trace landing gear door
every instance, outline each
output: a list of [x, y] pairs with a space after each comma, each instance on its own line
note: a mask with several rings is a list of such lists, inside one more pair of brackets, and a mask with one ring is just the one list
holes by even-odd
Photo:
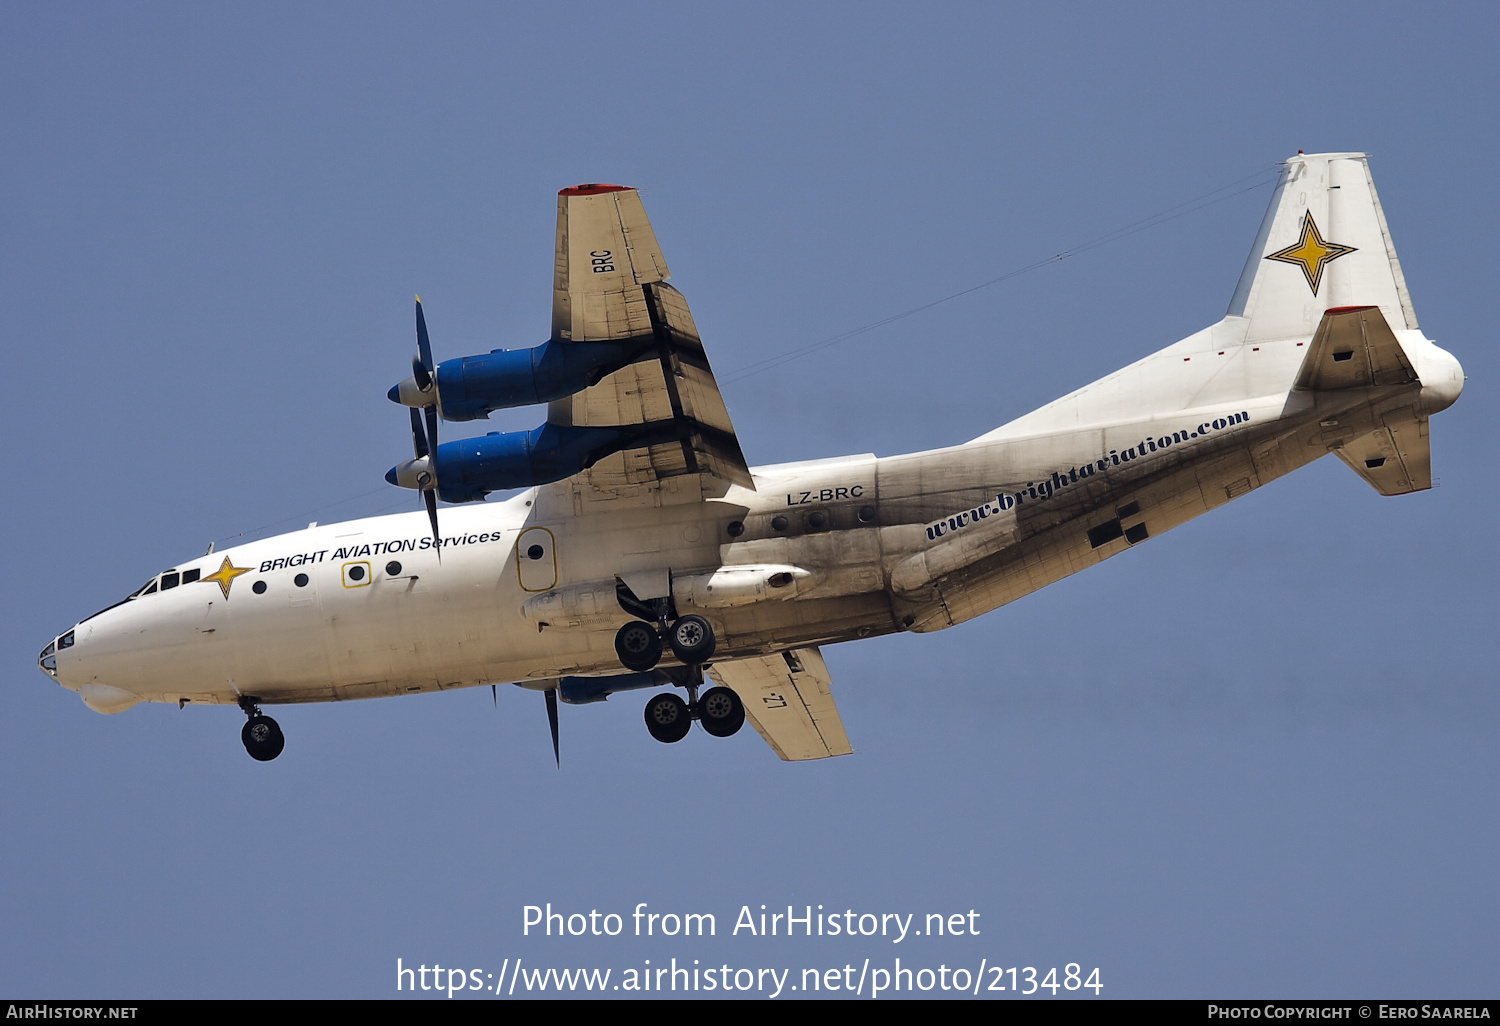
[[520, 586], [524, 591], [531, 592], [547, 591], [556, 586], [558, 577], [554, 536], [548, 528], [534, 527], [521, 532], [517, 539], [516, 562]]

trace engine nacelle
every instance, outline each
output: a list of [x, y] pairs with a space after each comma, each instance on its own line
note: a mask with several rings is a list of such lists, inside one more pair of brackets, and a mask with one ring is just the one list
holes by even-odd
[[562, 426], [547, 424], [528, 432], [492, 432], [484, 436], [439, 444], [437, 456], [438, 497], [449, 503], [480, 500], [489, 492], [556, 482], [584, 470], [600, 459], [622, 449], [632, 442], [632, 435], [622, 428]]
[[[607, 342], [550, 341], [532, 349], [505, 350], [444, 361], [436, 366], [434, 375], [441, 414], [445, 421], [484, 419], [495, 410], [545, 403], [571, 396], [631, 362], [653, 344], [650, 338]], [[420, 391], [412, 378], [391, 387], [387, 397], [406, 406], [421, 407], [432, 403], [433, 395]]]
[[588, 704], [607, 700], [609, 695], [620, 691], [635, 690], [672, 684], [671, 677], [659, 670], [639, 672], [598, 677], [567, 676], [562, 678], [558, 686], [559, 696], [564, 703], [572, 705]]

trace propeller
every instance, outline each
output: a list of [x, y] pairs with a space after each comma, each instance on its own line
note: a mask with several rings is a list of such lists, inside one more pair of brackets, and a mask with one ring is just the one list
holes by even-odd
[[559, 728], [558, 713], [558, 691], [555, 687], [544, 692], [551, 735], [556, 765], [560, 770]]
[[[430, 342], [419, 295], [414, 303], [418, 352], [412, 359], [413, 379], [424, 400], [420, 414], [416, 406], [409, 407], [413, 442], [414, 458], [393, 468], [385, 477], [390, 483], [420, 490], [431, 526], [434, 545], [440, 561], [441, 546], [437, 515], [437, 479], [438, 425], [439, 415]], [[401, 386], [391, 392], [392, 399]]]
[[[427, 439], [424, 435], [421, 418], [417, 410], [413, 408], [410, 412], [412, 425], [415, 456], [415, 462], [426, 461], [427, 469], [417, 471], [417, 481], [421, 491], [431, 527], [435, 546], [439, 560], [441, 559], [441, 548], [437, 517], [435, 444], [429, 447]], [[430, 425], [433, 429], [430, 436], [435, 440], [435, 425]]]
[[435, 458], [437, 448], [438, 398], [433, 375], [435, 371], [428, 332], [419, 296], [415, 296], [415, 313], [418, 354], [413, 360], [414, 378], [421, 392], [430, 394], [430, 400], [424, 407], [428, 445]]

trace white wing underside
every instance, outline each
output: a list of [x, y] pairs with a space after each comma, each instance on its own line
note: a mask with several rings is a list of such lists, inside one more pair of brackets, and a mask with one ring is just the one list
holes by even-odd
[[713, 679], [736, 692], [745, 706], [747, 719], [782, 760], [803, 761], [848, 754], [852, 751], [830, 691], [831, 678], [819, 649], [813, 646], [757, 658], [714, 663], [706, 670]]

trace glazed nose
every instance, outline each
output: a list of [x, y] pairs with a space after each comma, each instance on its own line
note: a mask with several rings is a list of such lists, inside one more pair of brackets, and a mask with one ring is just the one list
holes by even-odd
[[73, 646], [75, 639], [74, 631], [70, 630], [54, 640], [43, 649], [38, 658], [38, 665], [43, 671], [55, 679], [57, 675], [57, 657], [59, 652]]

